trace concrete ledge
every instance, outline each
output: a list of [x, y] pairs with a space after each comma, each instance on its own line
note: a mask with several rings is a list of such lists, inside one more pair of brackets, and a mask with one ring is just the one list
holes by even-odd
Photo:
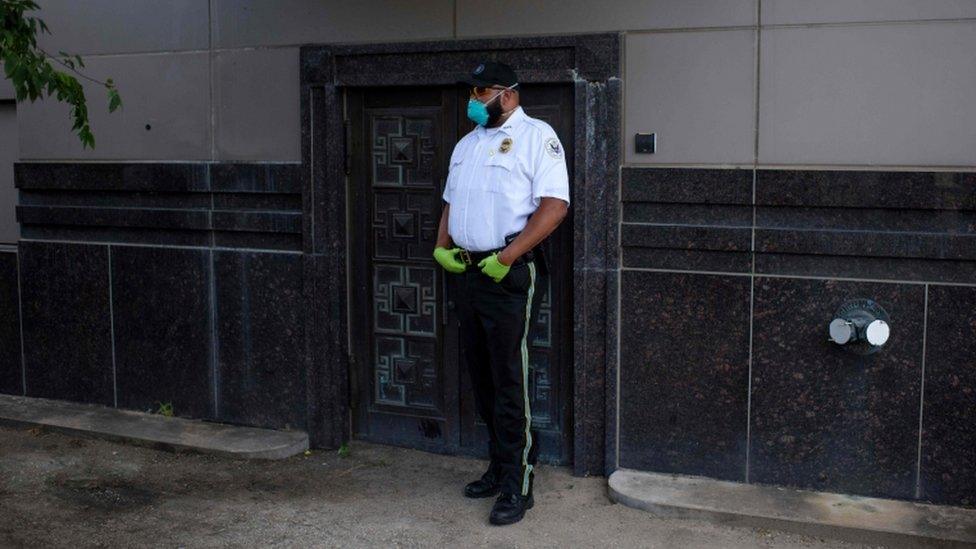
[[235, 458], [258, 459], [281, 459], [304, 452], [308, 447], [308, 434], [300, 431], [282, 431], [247, 427], [158, 415], [94, 405], [31, 397], [0, 395], [0, 424], [16, 427], [40, 426], [75, 435], [111, 440], [171, 451], [189, 451]]
[[609, 496], [616, 502], [661, 516], [684, 518], [703, 518], [719, 522], [783, 530], [801, 534], [843, 539], [853, 542], [911, 547], [971, 547], [976, 541], [976, 509], [922, 504], [911, 502], [773, 487], [621, 469], [614, 472], [609, 479]]

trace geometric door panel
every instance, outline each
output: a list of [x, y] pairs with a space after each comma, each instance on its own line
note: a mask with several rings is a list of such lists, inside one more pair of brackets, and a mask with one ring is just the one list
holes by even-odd
[[389, 110], [367, 111], [370, 144], [369, 197], [372, 241], [370, 257], [372, 266], [372, 362], [373, 403], [377, 408], [408, 413], [443, 413], [443, 365], [438, 348], [440, 326], [437, 316], [441, 281], [432, 258], [436, 235], [435, 215], [438, 207], [439, 191], [435, 170], [437, 157], [435, 131], [438, 126], [439, 108], [411, 109], [409, 114]]
[[436, 186], [434, 161], [436, 156], [435, 139], [436, 121], [427, 117], [406, 116], [401, 114], [377, 114], [371, 117], [371, 151], [372, 185], [377, 186], [424, 186], [429, 187]]
[[409, 115], [385, 110], [368, 113], [371, 162], [368, 193], [371, 208], [372, 320], [373, 409], [405, 413], [442, 415], [444, 385], [438, 347], [439, 325], [437, 316], [440, 278], [435, 270], [431, 255], [436, 239], [435, 212], [437, 208], [436, 143], [434, 137], [439, 109], [428, 109], [426, 113], [414, 111]]
[[[436, 240], [438, 203], [439, 197], [435, 163], [437, 155], [435, 133], [437, 128], [436, 111], [425, 116], [397, 114], [381, 111], [370, 116], [370, 139], [371, 145], [370, 182], [373, 189], [372, 231], [374, 240], [374, 257], [383, 258], [429, 260]], [[426, 192], [414, 193], [404, 189], [419, 189]]]
[[387, 333], [407, 335], [435, 336], [437, 303], [436, 296], [435, 269], [428, 267], [375, 264], [373, 290], [374, 328], [377, 333]]
[[437, 412], [442, 401], [436, 393], [438, 373], [431, 358], [436, 352], [436, 342], [432, 340], [389, 336], [377, 336], [375, 340], [376, 349], [375, 380], [375, 403], [416, 408], [425, 408]]
[[439, 198], [430, 193], [420, 194], [390, 188], [373, 189], [372, 233], [373, 237], [373, 257], [380, 259], [429, 260], [436, 241], [437, 224], [439, 220], [434, 215]]
[[444, 275], [432, 258], [441, 208], [442, 182], [446, 173], [445, 158], [453, 144], [455, 120], [445, 115], [456, 107], [449, 90], [423, 90], [377, 89], [347, 92], [355, 159], [350, 164], [350, 224], [353, 228], [351, 252], [353, 299], [352, 350], [355, 355], [355, 432], [358, 437], [374, 441], [448, 452], [457, 446], [457, 407], [456, 357], [445, 361], [444, 353], [453, 334], [445, 328]]
[[436, 412], [441, 410], [443, 399], [440, 394], [442, 383], [437, 359], [437, 304], [436, 277], [434, 268], [375, 264], [374, 269], [373, 295], [375, 404], [428, 410]]

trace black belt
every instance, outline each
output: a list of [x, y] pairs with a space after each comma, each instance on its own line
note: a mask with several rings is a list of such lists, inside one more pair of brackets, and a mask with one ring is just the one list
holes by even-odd
[[[503, 247], [495, 250], [476, 252], [466, 250], [462, 248], [458, 255], [461, 261], [467, 265], [477, 265], [482, 260], [504, 249]], [[516, 259], [512, 264], [513, 266], [521, 263], [527, 260], [531, 260], [531, 257], [526, 258], [526, 256], [531, 256], [531, 252], [529, 252]]]
[[[504, 247], [486, 251], [471, 251], [461, 248], [458, 257], [467, 265], [476, 265], [482, 260], [494, 254], [502, 251]], [[512, 262], [512, 266], [534, 260], [534, 251], [530, 250]], [[506, 237], [506, 245], [510, 244], [519, 233], [515, 233]]]

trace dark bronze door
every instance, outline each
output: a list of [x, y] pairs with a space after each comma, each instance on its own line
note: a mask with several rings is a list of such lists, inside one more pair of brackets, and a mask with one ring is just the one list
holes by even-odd
[[351, 294], [349, 303], [353, 365], [350, 378], [354, 411], [354, 434], [363, 439], [442, 452], [456, 452], [459, 437], [457, 341], [445, 300], [445, 275], [431, 258], [438, 226], [446, 162], [456, 139], [456, 95], [452, 90], [432, 88], [387, 88], [347, 91], [350, 203], [349, 209]]
[[[486, 454], [485, 426], [477, 419], [470, 384], [460, 353], [458, 327], [453, 308], [451, 281], [432, 259], [448, 160], [455, 143], [473, 127], [466, 117], [467, 93], [453, 88], [347, 89], [350, 252], [350, 343], [354, 435], [361, 439], [446, 453]], [[546, 244], [553, 276], [538, 319], [530, 333], [530, 390], [534, 427], [540, 434], [540, 461], [563, 464], [571, 462], [572, 316], [572, 221], [568, 218]], [[572, 159], [572, 88], [555, 86], [526, 86], [521, 95], [526, 113], [549, 122], [558, 132], [568, 159]]]

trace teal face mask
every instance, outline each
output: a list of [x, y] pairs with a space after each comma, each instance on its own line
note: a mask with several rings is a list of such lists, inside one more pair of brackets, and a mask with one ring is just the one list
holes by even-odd
[[[501, 90], [484, 103], [474, 98], [470, 98], [467, 109], [467, 115], [470, 120], [481, 126], [486, 126], [489, 122], [491, 118], [487, 105], [500, 96], [504, 90]], [[518, 85], [517, 83], [504, 89], [511, 89]], [[498, 112], [501, 113], [499, 108]]]
[[487, 123], [489, 118], [489, 114], [485, 104], [471, 97], [469, 100], [467, 111], [467, 117], [472, 121], [481, 126], [485, 126]]

